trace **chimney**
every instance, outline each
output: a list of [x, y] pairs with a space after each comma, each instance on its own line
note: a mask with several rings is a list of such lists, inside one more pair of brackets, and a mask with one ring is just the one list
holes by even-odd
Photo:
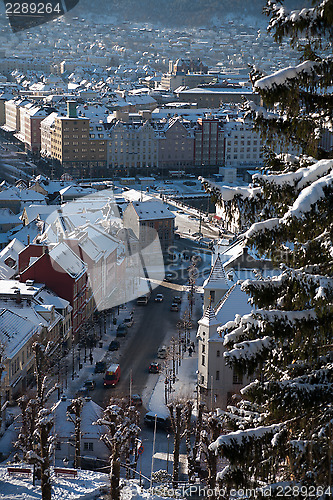
[[29, 246], [30, 244], [30, 236], [28, 233], [27, 238], [27, 242]]
[[19, 289], [18, 289], [14, 291], [14, 293], [16, 301], [17, 304], [21, 303], [21, 294]]

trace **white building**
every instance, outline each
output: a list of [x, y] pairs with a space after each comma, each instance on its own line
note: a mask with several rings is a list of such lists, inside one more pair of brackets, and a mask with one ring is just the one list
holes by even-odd
[[[109, 451], [104, 442], [100, 440], [101, 435], [107, 432], [106, 428], [93, 423], [103, 416], [103, 409], [90, 399], [86, 398], [82, 407], [81, 420], [81, 457], [95, 458], [104, 460], [108, 460], [109, 456]], [[52, 409], [54, 416], [54, 425], [52, 431], [56, 439], [55, 450], [55, 460], [63, 460], [67, 458], [70, 462], [74, 460], [75, 446], [75, 427], [73, 422], [68, 419], [67, 410], [71, 402], [64, 397], [56, 403]], [[75, 415], [71, 416], [75, 421]]]
[[262, 165], [262, 144], [259, 133], [255, 132], [253, 128], [253, 124], [246, 122], [242, 119], [237, 119], [235, 120], [231, 120], [224, 124], [225, 140], [225, 158], [224, 165], [227, 167], [239, 167], [247, 165]]
[[204, 315], [198, 322], [199, 326], [197, 331], [198, 345], [198, 387], [201, 399], [205, 401], [209, 408], [213, 406], [225, 409], [232, 401], [232, 396], [239, 393], [245, 382], [233, 369], [226, 365], [223, 355], [225, 351], [224, 341], [217, 331], [217, 328], [234, 319], [236, 314], [243, 315], [251, 312], [252, 307], [248, 302], [248, 296], [242, 291], [239, 283], [234, 283], [227, 279], [219, 254], [208, 278], [203, 285], [204, 291]]

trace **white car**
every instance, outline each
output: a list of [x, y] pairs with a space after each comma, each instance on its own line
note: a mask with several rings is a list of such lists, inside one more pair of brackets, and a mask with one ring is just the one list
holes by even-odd
[[165, 359], [166, 358], [167, 350], [166, 346], [162, 346], [158, 349], [157, 353], [157, 357], [161, 359]]

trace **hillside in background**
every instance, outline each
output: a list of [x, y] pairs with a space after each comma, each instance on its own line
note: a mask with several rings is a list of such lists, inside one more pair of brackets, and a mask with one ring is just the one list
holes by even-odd
[[[95, 14], [102, 12], [108, 15], [116, 15], [119, 19], [135, 22], [144, 22], [159, 23], [169, 26], [188, 26], [207, 25], [211, 24], [212, 18], [219, 18], [223, 21], [230, 17], [242, 19], [245, 17], [261, 17], [263, 21], [265, 18], [262, 13], [262, 9], [265, 4], [265, 0], [166, 0], [162, 2], [154, 0], [95, 0], [93, 3], [89, 0], [81, 0], [80, 7], [81, 14], [84, 15], [84, 11], [88, 11]], [[304, 5], [304, 1], [296, 0], [297, 1], [287, 0], [285, 3], [286, 7], [293, 6], [293, 9]]]

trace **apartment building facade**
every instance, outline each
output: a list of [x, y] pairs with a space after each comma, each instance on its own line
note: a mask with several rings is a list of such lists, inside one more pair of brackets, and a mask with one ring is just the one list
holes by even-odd
[[158, 139], [158, 166], [163, 169], [192, 166], [194, 157], [194, 125], [187, 121], [182, 120], [180, 117], [174, 117], [169, 119], [167, 123], [159, 122], [154, 124], [155, 131]]
[[151, 168], [158, 167], [158, 142], [153, 126], [146, 120], [141, 120], [134, 122], [130, 122], [117, 120], [110, 130], [110, 139], [108, 142], [108, 165], [113, 169], [122, 168], [122, 169], [150, 167]]
[[224, 155], [224, 165], [227, 167], [240, 167], [243, 165], [250, 165], [257, 166], [262, 164], [262, 142], [259, 134], [253, 128], [253, 124], [242, 119], [228, 121], [224, 125], [225, 144]]
[[224, 164], [224, 133], [223, 124], [218, 117], [208, 116], [207, 117], [198, 119], [197, 125], [197, 129], [195, 132], [194, 155], [194, 164], [197, 166], [219, 166]]

